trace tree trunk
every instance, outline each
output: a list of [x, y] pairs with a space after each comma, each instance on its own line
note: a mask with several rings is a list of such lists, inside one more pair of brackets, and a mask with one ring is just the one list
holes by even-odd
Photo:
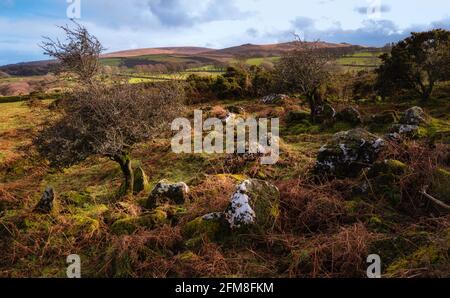
[[307, 99], [309, 103], [311, 111], [311, 116], [313, 123], [316, 123], [317, 122], [317, 118], [319, 111], [318, 109], [323, 103], [322, 97], [318, 90], [314, 90], [314, 91], [308, 94], [306, 94]]
[[120, 190], [121, 195], [128, 195], [133, 194], [134, 180], [134, 175], [131, 163], [131, 160], [128, 154], [123, 154], [125, 155], [115, 157], [114, 160], [119, 163], [121, 169], [124, 176], [124, 182], [121, 187], [121, 192]]
[[425, 89], [422, 95], [422, 100], [425, 101], [429, 100], [429, 99], [431, 95], [433, 90], [434, 84], [433, 82], [430, 82], [428, 86]]

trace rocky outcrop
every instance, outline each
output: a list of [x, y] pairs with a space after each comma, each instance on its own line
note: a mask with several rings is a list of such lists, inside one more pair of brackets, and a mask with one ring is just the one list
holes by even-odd
[[52, 211], [55, 197], [54, 189], [51, 187], [47, 187], [43, 194], [42, 195], [40, 200], [36, 206], [34, 210], [35, 210], [35, 212], [47, 214], [51, 212]]
[[175, 183], [171, 183], [166, 180], [161, 180], [155, 187], [152, 191], [147, 201], [146, 207], [149, 209], [152, 209], [160, 205], [168, 204], [171, 205], [180, 205], [186, 203], [188, 200], [189, 187], [183, 182]]
[[330, 142], [322, 147], [318, 154], [315, 169], [316, 173], [320, 175], [331, 175], [339, 177], [352, 177], [357, 176], [362, 169], [368, 167], [374, 163], [385, 144], [384, 140], [375, 135], [370, 133], [363, 129], [355, 129], [348, 131], [342, 132], [335, 134]]

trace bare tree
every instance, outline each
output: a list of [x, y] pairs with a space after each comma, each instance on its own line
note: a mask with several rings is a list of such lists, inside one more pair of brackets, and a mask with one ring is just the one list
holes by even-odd
[[61, 114], [56, 121], [50, 121], [34, 141], [39, 153], [48, 159], [52, 166], [59, 168], [69, 167], [82, 161], [93, 155], [98, 155], [106, 157], [118, 163], [123, 173], [125, 180], [122, 188], [125, 193], [132, 194], [134, 178], [130, 155], [135, 144], [149, 140], [157, 134], [169, 127], [168, 123], [179, 114], [184, 98], [184, 90], [180, 83], [170, 82], [148, 88], [144, 86], [125, 84], [118, 84], [111, 86], [93, 84], [74, 92], [60, 102], [62, 116]]
[[318, 47], [318, 42], [306, 42], [297, 37], [295, 44], [295, 49], [286, 53], [276, 64], [275, 71], [280, 88], [284, 91], [302, 93], [307, 99], [311, 109], [311, 116], [315, 122], [317, 116], [320, 112], [320, 108], [323, 104], [323, 99], [320, 90], [322, 85], [330, 76], [329, 70], [331, 57], [330, 53]]
[[91, 83], [93, 79], [101, 69], [99, 59], [101, 52], [105, 50], [96, 37], [90, 34], [87, 29], [78, 23], [74, 22], [76, 28], [72, 29], [67, 26], [58, 26], [64, 31], [66, 40], [61, 42], [59, 39], [54, 40], [48, 37], [44, 37], [44, 41], [40, 45], [44, 52], [44, 54], [57, 59], [60, 63], [61, 70], [71, 72], [76, 74], [81, 82], [86, 83]]

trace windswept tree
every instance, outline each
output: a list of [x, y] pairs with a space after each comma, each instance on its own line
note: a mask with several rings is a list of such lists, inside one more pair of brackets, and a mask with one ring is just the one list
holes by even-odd
[[315, 121], [320, 112], [320, 109], [323, 104], [323, 99], [320, 91], [325, 82], [330, 76], [330, 61], [332, 58], [330, 53], [317, 47], [317, 43], [311, 43], [303, 41], [299, 37], [295, 42], [295, 49], [286, 53], [276, 64], [275, 69], [276, 76], [278, 83], [280, 89], [284, 91], [302, 93], [308, 101], [311, 111], [311, 118]]
[[68, 25], [59, 27], [65, 32], [65, 40], [63, 41], [58, 39], [54, 40], [48, 37], [44, 37], [44, 41], [40, 45], [44, 52], [44, 54], [49, 56], [58, 60], [62, 71], [74, 73], [82, 83], [91, 83], [92, 81], [101, 69], [101, 65], [99, 59], [101, 52], [105, 50], [97, 38], [89, 33], [87, 29], [74, 21], [75, 28], [71, 29]]
[[411, 36], [393, 46], [391, 52], [381, 56], [383, 63], [377, 70], [378, 77], [376, 86], [379, 93], [384, 96], [389, 96], [393, 95], [400, 90], [412, 90], [424, 100], [429, 99], [436, 83], [450, 79], [450, 31], [438, 29], [426, 32], [412, 33]]
[[180, 83], [174, 82], [162, 84], [151, 88], [143, 86], [124, 84], [109, 86], [98, 84], [93, 84], [72, 93], [60, 102], [61, 113], [56, 121], [51, 121], [38, 135], [34, 142], [40, 154], [48, 159], [52, 167], [66, 168], [86, 160], [88, 157], [97, 155], [109, 158], [119, 164], [124, 176], [123, 192], [129, 194], [133, 192], [134, 177], [131, 162], [131, 155], [134, 145], [149, 140], [166, 129], [170, 129], [169, 122], [179, 115], [184, 98], [184, 90]]

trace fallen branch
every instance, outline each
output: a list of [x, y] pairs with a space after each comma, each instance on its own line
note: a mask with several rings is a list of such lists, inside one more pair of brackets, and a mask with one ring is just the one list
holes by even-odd
[[428, 194], [425, 189], [420, 192], [420, 193], [433, 202], [439, 206], [445, 209], [450, 211], [450, 206], [439, 200]]

